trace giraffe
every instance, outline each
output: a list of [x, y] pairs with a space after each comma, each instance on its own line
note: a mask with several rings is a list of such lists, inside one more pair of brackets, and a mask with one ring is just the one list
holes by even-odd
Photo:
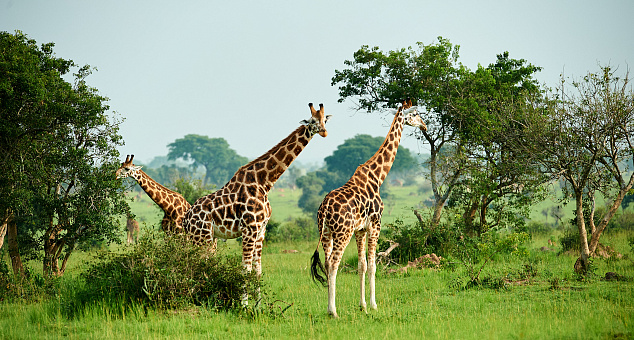
[[[379, 190], [393, 164], [401, 138], [404, 124], [417, 127], [425, 132], [426, 126], [409, 101], [405, 101], [397, 111], [385, 140], [376, 153], [367, 161], [358, 167], [347, 183], [327, 194], [318, 209], [318, 224], [320, 239], [325, 255], [325, 269], [319, 258], [319, 243], [311, 259], [311, 276], [328, 288], [328, 313], [336, 318], [335, 292], [337, 271], [344, 251], [354, 234], [356, 240], [359, 259], [358, 264], [358, 272], [360, 280], [360, 308], [366, 312], [365, 287], [365, 275], [368, 270], [370, 294], [370, 308], [377, 309], [375, 297], [376, 248], [380, 230], [383, 205]], [[366, 235], [368, 238], [368, 265], [365, 252]]]
[[116, 179], [130, 177], [135, 179], [147, 194], [164, 212], [164, 216], [161, 223], [163, 230], [166, 232], [180, 233], [182, 230], [182, 220], [186, 212], [191, 206], [182, 195], [167, 188], [157, 182], [148, 176], [145, 172], [141, 170], [142, 166], [136, 166], [132, 163], [134, 156], [129, 154], [116, 172]]
[[139, 223], [133, 218], [131, 214], [128, 214], [127, 219], [126, 225], [127, 231], [127, 244], [131, 244], [137, 241], [138, 237], [139, 229]]
[[[214, 241], [216, 238], [227, 239], [242, 237], [242, 264], [245, 271], [250, 272], [255, 269], [257, 276], [261, 276], [261, 252], [266, 226], [271, 215], [271, 210], [268, 195], [274, 184], [303, 150], [315, 134], [326, 137], [325, 123], [331, 117], [324, 115], [324, 105], [319, 103], [320, 109], [316, 110], [310, 102], [311, 119], [300, 122], [300, 126], [270, 150], [256, 159], [238, 169], [234, 176], [219, 190], [209, 195], [199, 198], [187, 212], [183, 224], [183, 228], [195, 244], [202, 244]], [[243, 295], [243, 305], [248, 305], [248, 296]]]

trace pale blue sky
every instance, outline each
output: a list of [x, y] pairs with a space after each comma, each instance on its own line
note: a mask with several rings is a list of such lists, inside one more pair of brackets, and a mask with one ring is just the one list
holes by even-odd
[[[56, 56], [97, 67], [98, 71], [88, 78], [88, 83], [110, 99], [109, 106], [126, 119], [120, 131], [126, 143], [120, 150], [122, 154], [136, 154], [135, 159], [148, 162], [155, 156], [167, 155], [167, 144], [189, 133], [225, 138], [239, 154], [253, 158], [265, 152], [297, 127], [299, 121], [309, 117], [307, 102], [324, 103], [326, 112], [333, 115], [327, 126], [329, 134], [326, 139], [316, 136], [298, 160], [307, 163], [320, 161], [345, 140], [361, 133], [384, 137], [391, 117], [354, 113], [351, 102], [337, 103], [338, 89], [330, 85], [335, 69], [343, 69], [343, 62], [363, 45], [377, 46], [386, 51], [415, 45], [419, 41], [430, 45], [440, 35], [461, 46], [460, 61], [471, 69], [494, 62], [496, 54], [509, 50], [511, 58], [522, 58], [544, 69], [536, 77], [553, 87], [562, 71], [577, 78], [605, 63], [625, 69], [634, 62], [633, 20], [634, 1], [397, 1], [176, 1], [58, 1], [0, 0], [0, 31], [20, 30], [39, 43], [54, 42]], [[426, 150], [412, 137], [404, 136], [403, 145], [415, 152]]]

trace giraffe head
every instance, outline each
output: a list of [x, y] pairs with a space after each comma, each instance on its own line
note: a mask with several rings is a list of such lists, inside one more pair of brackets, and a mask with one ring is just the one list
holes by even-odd
[[330, 119], [331, 115], [324, 115], [324, 109], [323, 104], [319, 104], [320, 109], [318, 111], [314, 108], [312, 103], [309, 103], [308, 105], [311, 111], [311, 118], [308, 120], [304, 120], [300, 122], [302, 124], [308, 127], [312, 134], [318, 133], [321, 137], [326, 137], [328, 133], [325, 127], [325, 123]]
[[411, 126], [420, 128], [421, 131], [426, 131], [427, 129], [426, 124], [425, 124], [417, 111], [415, 106], [412, 106], [412, 102], [408, 99], [409, 100], [404, 101], [402, 105], [398, 110], [397, 113], [402, 112], [404, 116], [404, 120], [405, 124]]
[[125, 161], [124, 161], [116, 172], [116, 179], [123, 178], [125, 178], [129, 176], [133, 173], [138, 171], [143, 167], [141, 166], [135, 166], [132, 162], [134, 155], [127, 155]]

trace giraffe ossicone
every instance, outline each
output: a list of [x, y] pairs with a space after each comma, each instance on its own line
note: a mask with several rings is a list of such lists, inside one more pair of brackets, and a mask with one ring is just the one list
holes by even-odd
[[[242, 265], [248, 273], [254, 269], [259, 277], [261, 274], [261, 253], [266, 227], [271, 215], [271, 208], [268, 197], [269, 192], [277, 180], [304, 149], [316, 133], [323, 137], [327, 136], [325, 124], [331, 116], [324, 114], [323, 104], [319, 104], [319, 110], [315, 109], [312, 103], [308, 104], [312, 115], [309, 119], [301, 121], [299, 127], [266, 153], [238, 169], [233, 177], [221, 188], [215, 192], [198, 199], [187, 212], [182, 224], [186, 233], [194, 243], [199, 244], [214, 242], [216, 238], [229, 239], [242, 237]], [[243, 295], [243, 305], [248, 305], [248, 297]]]
[[[383, 205], [379, 190], [393, 164], [402, 135], [403, 125], [409, 125], [426, 131], [426, 126], [416, 111], [411, 109], [412, 105], [410, 100], [404, 101], [396, 113], [385, 141], [370, 159], [358, 167], [350, 179], [341, 187], [332, 191], [326, 195], [318, 210], [318, 224], [320, 239], [325, 255], [325, 267], [319, 257], [319, 243], [311, 259], [311, 275], [313, 279], [328, 287], [328, 313], [337, 318], [335, 299], [337, 271], [345, 249], [355, 234], [359, 259], [358, 268], [360, 283], [360, 308], [366, 311], [365, 288], [365, 276], [367, 270], [370, 292], [370, 308], [377, 309], [375, 294], [376, 248], [380, 231]], [[365, 251], [366, 237], [368, 241], [368, 260], [366, 261]]]

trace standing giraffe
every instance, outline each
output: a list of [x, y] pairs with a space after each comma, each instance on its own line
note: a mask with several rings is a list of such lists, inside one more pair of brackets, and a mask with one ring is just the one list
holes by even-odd
[[[359, 255], [358, 272], [360, 280], [360, 306], [362, 310], [366, 311], [365, 290], [365, 273], [369, 269], [370, 303], [370, 308], [377, 309], [375, 297], [376, 248], [381, 226], [381, 218], [383, 210], [383, 203], [379, 193], [380, 187], [389, 172], [394, 161], [401, 138], [404, 125], [418, 127], [422, 130], [426, 130], [426, 126], [411, 104], [408, 100], [397, 110], [386, 139], [376, 153], [367, 161], [358, 167], [347, 183], [326, 195], [318, 210], [318, 228], [325, 255], [325, 269], [319, 258], [319, 243], [312, 258], [311, 269], [311, 276], [323, 284], [328, 286], [328, 313], [336, 318], [335, 292], [337, 271], [343, 254], [354, 233]], [[366, 261], [365, 248], [366, 236], [368, 235], [368, 253], [369, 267]]]
[[[255, 266], [257, 276], [261, 276], [261, 252], [266, 226], [271, 215], [271, 210], [268, 195], [274, 184], [289, 166], [299, 155], [316, 133], [324, 137], [328, 136], [324, 125], [331, 115], [325, 116], [322, 103], [317, 111], [310, 102], [311, 118], [301, 122], [301, 126], [263, 155], [238, 169], [234, 176], [219, 190], [211, 194], [198, 199], [187, 212], [182, 226], [195, 244], [202, 244], [211, 242], [217, 238], [228, 239], [242, 237], [242, 264], [246, 272], [250, 272]], [[242, 304], [246, 305], [248, 297], [244, 295]]]
[[135, 220], [132, 216], [133, 215], [128, 214], [127, 219], [126, 225], [127, 231], [127, 244], [131, 244], [136, 242], [138, 239], [139, 230], [140, 230], [138, 221]]
[[163, 230], [167, 232], [178, 233], [182, 232], [182, 221], [187, 211], [191, 206], [182, 195], [167, 188], [157, 182], [148, 176], [145, 172], [141, 170], [142, 166], [136, 166], [132, 163], [134, 155], [128, 155], [124, 161], [116, 172], [116, 179], [130, 177], [134, 178], [151, 199], [164, 211], [164, 216], [161, 223]]

